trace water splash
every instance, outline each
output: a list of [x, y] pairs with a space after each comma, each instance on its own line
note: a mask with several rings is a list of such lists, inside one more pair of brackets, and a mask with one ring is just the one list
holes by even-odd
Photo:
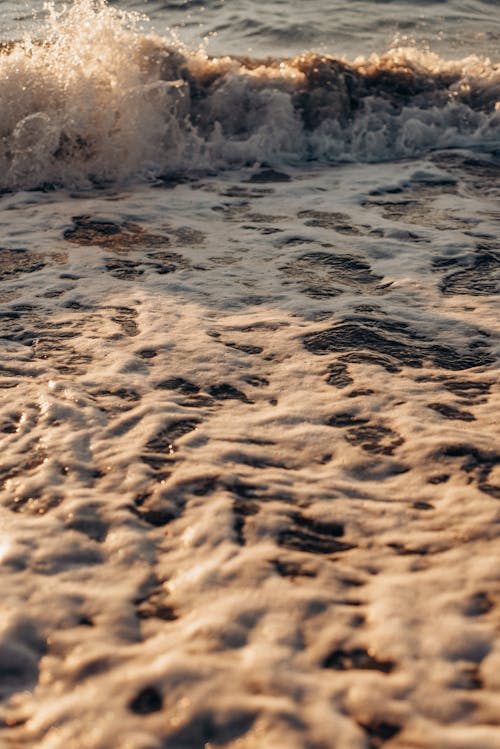
[[381, 57], [373, 55], [352, 63], [307, 53], [292, 59], [210, 58], [201, 50], [191, 52], [172, 40], [141, 34], [141, 16], [110, 8], [104, 0], [78, 0], [58, 13], [52, 5], [38, 39], [6, 46], [0, 56], [0, 189], [34, 188], [45, 184], [76, 186], [149, 177], [171, 171], [218, 168], [264, 161], [296, 161], [315, 159], [328, 162], [352, 160], [371, 161], [412, 156], [438, 147], [500, 145], [500, 67], [477, 57], [448, 62], [429, 52], [397, 47]]

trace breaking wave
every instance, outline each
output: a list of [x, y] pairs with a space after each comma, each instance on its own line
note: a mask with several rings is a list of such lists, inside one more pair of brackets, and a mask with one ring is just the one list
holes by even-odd
[[497, 148], [500, 144], [500, 65], [475, 56], [448, 62], [434, 54], [412, 48], [399, 48], [351, 62], [308, 52], [292, 59], [229, 57], [210, 58], [204, 51], [190, 51], [168, 39], [140, 34], [140, 17], [114, 10], [102, 0], [80, 0], [58, 14], [53, 8], [38, 41], [30, 40], [4, 45], [0, 54], [0, 189], [6, 190], [53, 185], [79, 186], [190, 171], [203, 171], [264, 162], [280, 163], [364, 161], [370, 162], [414, 156], [437, 148], [478, 146]]

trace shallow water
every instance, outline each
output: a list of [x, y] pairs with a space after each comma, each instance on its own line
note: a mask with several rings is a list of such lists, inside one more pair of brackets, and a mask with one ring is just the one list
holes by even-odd
[[[499, 71], [493, 41], [499, 25], [494, 3], [328, 3], [328, 14], [321, 3], [144, 3], [151, 25], [84, 2], [36, 33], [36, 41], [0, 53], [0, 394], [0, 587], [4, 613], [0, 627], [0, 735], [8, 749], [256, 749], [495, 749], [499, 746], [498, 542], [500, 483], [498, 408], [500, 237]], [[4, 39], [15, 39], [12, 4], [2, 2]], [[386, 50], [394, 33], [404, 32], [421, 45]], [[166, 24], [179, 26], [189, 49], [162, 34]], [[216, 31], [206, 52], [194, 49], [205, 34]]]

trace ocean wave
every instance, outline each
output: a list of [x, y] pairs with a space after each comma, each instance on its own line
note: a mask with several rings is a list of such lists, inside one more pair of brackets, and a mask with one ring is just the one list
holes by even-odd
[[189, 51], [173, 41], [140, 32], [141, 17], [112, 9], [102, 0], [80, 0], [59, 13], [53, 10], [37, 41], [5, 44], [0, 55], [0, 189], [36, 188], [43, 185], [76, 186], [158, 176], [164, 173], [220, 169], [263, 162], [280, 163], [365, 161], [371, 162], [415, 156], [440, 147], [500, 146], [500, 65], [475, 56], [447, 62], [431, 52], [412, 48], [399, 48], [350, 62], [308, 52], [294, 58], [257, 60], [245, 57], [209, 57], [203, 50]]

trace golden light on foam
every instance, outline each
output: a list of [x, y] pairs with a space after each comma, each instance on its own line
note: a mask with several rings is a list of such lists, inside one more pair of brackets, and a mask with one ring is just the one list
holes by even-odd
[[186, 530], [182, 535], [182, 541], [186, 546], [190, 545], [194, 537], [195, 531], [193, 526], [189, 526]]
[[11, 546], [10, 542], [7, 540], [0, 539], [0, 563], [3, 562], [3, 561], [7, 554]]
[[41, 397], [39, 402], [40, 412], [44, 415], [46, 415], [50, 410], [50, 402], [45, 397]]

